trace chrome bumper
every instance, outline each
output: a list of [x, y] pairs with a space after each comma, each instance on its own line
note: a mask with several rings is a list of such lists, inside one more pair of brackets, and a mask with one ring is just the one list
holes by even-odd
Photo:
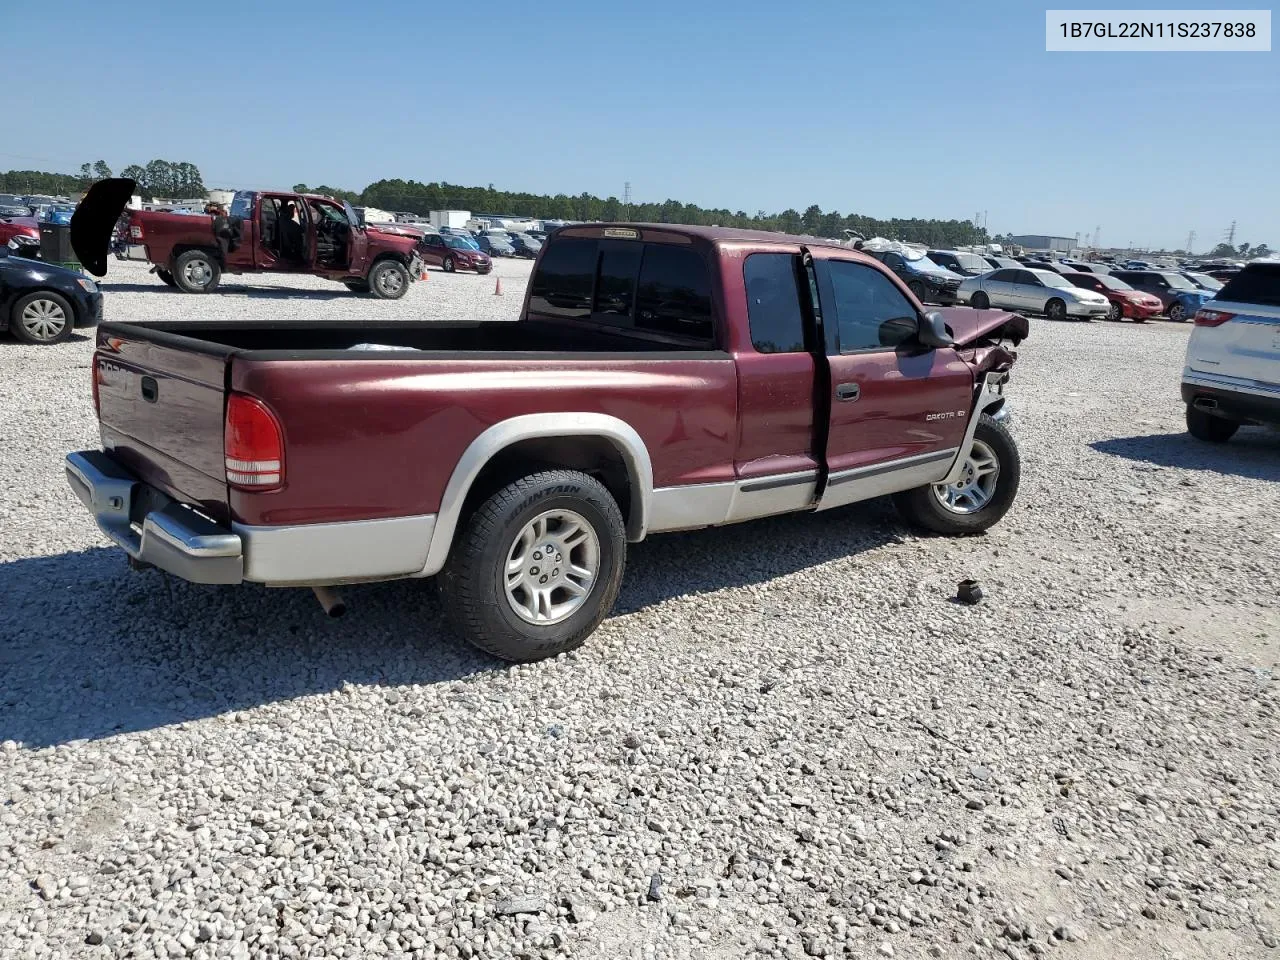
[[147, 487], [146, 512], [139, 511], [145, 500], [138, 496], [143, 485], [102, 451], [82, 451], [66, 456], [66, 475], [74, 492], [90, 511], [104, 534], [137, 561], [157, 567], [191, 582], [213, 584], [235, 584], [243, 580], [244, 563], [241, 538], [183, 504], [174, 501]]
[[248, 581], [280, 586], [334, 584], [423, 576], [436, 522], [435, 514], [341, 522], [271, 526], [234, 525], [231, 530], [136, 478], [104, 451], [92, 450], [68, 454], [65, 464], [69, 484], [94, 517], [103, 534], [139, 562], [151, 565], [194, 583], [233, 584]]

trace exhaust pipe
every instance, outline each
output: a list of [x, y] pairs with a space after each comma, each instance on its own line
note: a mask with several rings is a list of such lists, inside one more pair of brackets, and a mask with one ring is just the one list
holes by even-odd
[[315, 596], [328, 617], [335, 619], [343, 617], [346, 611], [345, 603], [337, 593], [329, 587], [315, 585], [312, 589]]

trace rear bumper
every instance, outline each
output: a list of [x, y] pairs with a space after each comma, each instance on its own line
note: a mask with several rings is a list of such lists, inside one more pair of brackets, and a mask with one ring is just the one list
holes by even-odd
[[278, 586], [333, 584], [393, 579], [422, 575], [435, 526], [434, 514], [351, 522], [272, 526], [222, 525], [144, 483], [101, 450], [70, 453], [65, 460], [68, 483], [93, 516], [103, 533], [137, 562], [157, 567], [192, 583], [233, 584], [248, 581]]
[[1182, 399], [1187, 405], [1213, 415], [1236, 421], [1267, 424], [1280, 424], [1280, 388], [1252, 390], [1245, 392], [1190, 379], [1184, 379], [1181, 386]]
[[123, 247], [122, 254], [118, 256], [118, 259], [145, 261], [149, 259], [146, 246], [142, 244], [128, 244]]

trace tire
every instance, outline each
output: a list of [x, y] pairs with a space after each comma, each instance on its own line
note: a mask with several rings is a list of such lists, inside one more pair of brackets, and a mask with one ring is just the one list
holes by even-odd
[[1230, 440], [1240, 427], [1240, 423], [1207, 413], [1188, 405], [1186, 409], [1186, 421], [1188, 432], [1196, 439], [1211, 443], [1224, 443]]
[[1044, 312], [1048, 319], [1056, 321], [1061, 321], [1066, 319], [1066, 306], [1063, 300], [1055, 297], [1050, 299], [1045, 305]]
[[1167, 309], [1167, 315], [1170, 320], [1176, 322], [1184, 322], [1186, 319], [1186, 314], [1185, 307], [1179, 302], [1174, 301]]
[[[463, 524], [438, 583], [445, 612], [467, 642], [492, 655], [511, 662], [532, 663], [579, 647], [612, 609], [616, 600], [626, 561], [626, 532], [620, 509], [606, 488], [590, 476], [576, 471], [552, 470], [532, 474], [507, 485], [485, 500]], [[527, 586], [549, 576], [541, 567], [535, 527], [541, 517], [560, 562], [571, 561], [577, 569], [596, 569], [586, 594], [575, 599], [574, 592], [563, 587], [545, 588], [546, 618], [541, 604]], [[587, 534], [566, 548], [555, 539], [569, 513]], [[519, 577], [507, 574], [509, 564], [524, 555]], [[554, 573], [563, 582], [582, 583]], [[577, 605], [557, 611], [556, 607], [572, 603]]]
[[170, 287], [176, 287], [176, 282], [172, 273], [165, 268], [157, 267], [155, 272], [159, 279], [166, 285]]
[[988, 295], [982, 291], [978, 291], [971, 296], [970, 305], [976, 309], [990, 309], [990, 301]]
[[[894, 497], [895, 504], [902, 517], [913, 525], [930, 532], [948, 535], [968, 535], [984, 531], [999, 521], [1012, 506], [1020, 484], [1020, 456], [1014, 439], [1004, 425], [983, 413], [974, 436], [974, 444], [966, 469], [995, 461], [994, 479], [984, 491], [982, 484], [960, 482], [947, 488], [940, 484], [933, 484], [898, 493]], [[948, 507], [949, 494], [966, 488], [972, 491], [977, 488], [973, 499], [952, 499], [953, 505]], [[978, 493], [985, 497], [984, 502], [978, 503]], [[979, 474], [978, 479], [992, 474]]]
[[374, 264], [368, 275], [367, 284], [374, 296], [380, 299], [395, 300], [403, 297], [407, 291], [410, 283], [410, 276], [406, 267], [397, 260], [383, 259]]
[[917, 299], [924, 304], [927, 294], [927, 290], [925, 286], [918, 281], [913, 281], [908, 284], [908, 288]]
[[185, 251], [174, 260], [172, 274], [176, 287], [183, 292], [195, 294], [212, 292], [219, 285], [221, 273], [221, 268], [215, 257], [209, 252], [197, 249]]
[[17, 300], [12, 309], [8, 327], [17, 340], [30, 344], [45, 345], [61, 342], [70, 337], [74, 327], [75, 315], [71, 304], [60, 294], [50, 291], [38, 291], [26, 295]]
[[1123, 320], [1123, 309], [1121, 305], [1118, 301], [1113, 301], [1110, 305], [1107, 320], [1119, 322]]
[[343, 283], [351, 293], [362, 294], [366, 294], [370, 292], [370, 288], [368, 282], [363, 280], [344, 280]]
[[451, 273], [455, 272], [456, 267], [454, 259], [450, 256], [446, 256], [442, 263], [442, 270], [447, 273]]

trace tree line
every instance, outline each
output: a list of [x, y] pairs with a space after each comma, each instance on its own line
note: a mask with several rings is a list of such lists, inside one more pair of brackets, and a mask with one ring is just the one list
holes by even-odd
[[[202, 199], [208, 193], [196, 164], [185, 161], [178, 162], [155, 159], [144, 165], [133, 164], [124, 168], [119, 175], [136, 180], [140, 194], [148, 201], [158, 197], [169, 199]], [[78, 174], [65, 174], [26, 170], [11, 170], [0, 174], [0, 192], [8, 193], [68, 196], [85, 191], [93, 182], [112, 176], [112, 169], [102, 160], [80, 165]]]

